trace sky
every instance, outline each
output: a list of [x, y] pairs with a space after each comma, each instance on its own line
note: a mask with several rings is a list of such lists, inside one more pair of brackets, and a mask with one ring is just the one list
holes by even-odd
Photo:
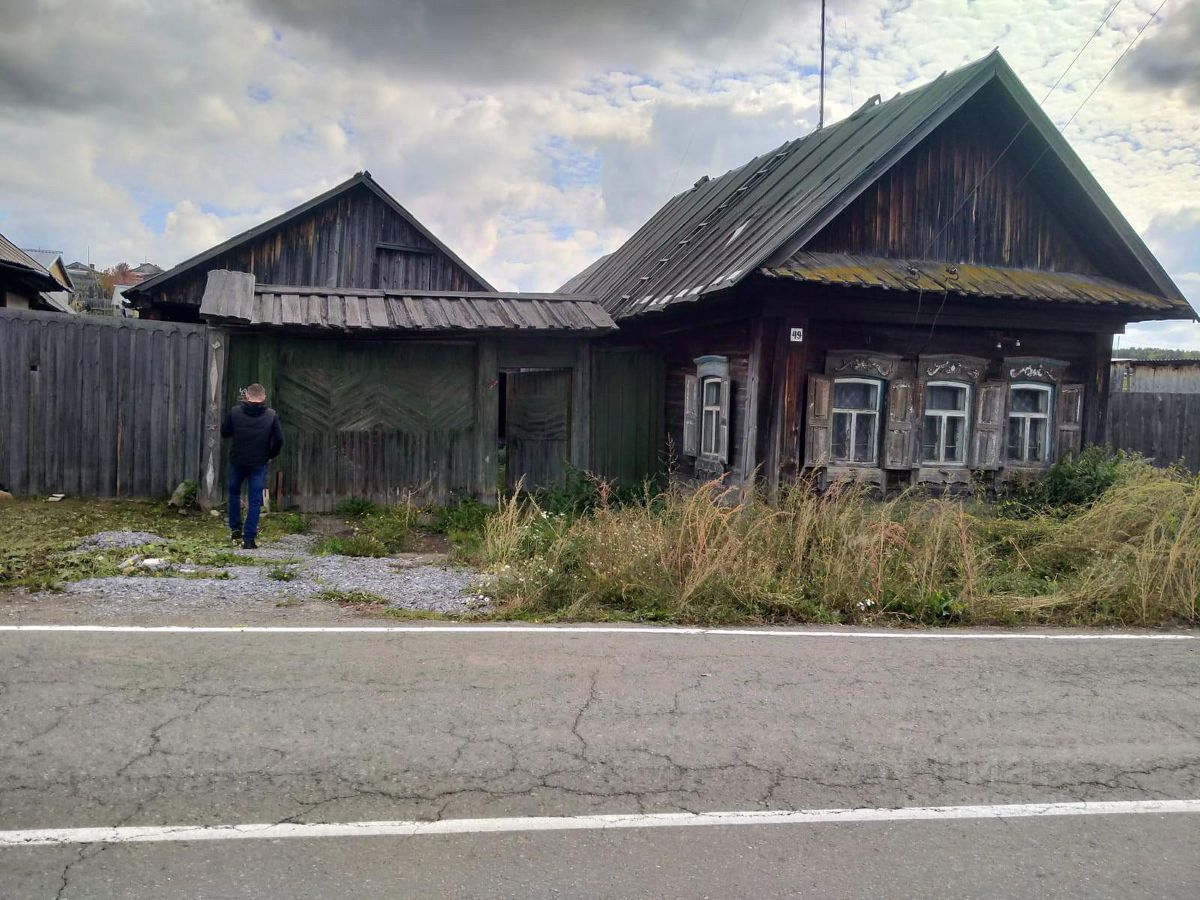
[[[706, 174], [717, 175], [816, 126], [818, 89], [818, 5], [816, 0], [433, 0], [195, 0], [186, 4], [133, 0], [0, 0], [0, 231], [22, 246], [55, 249], [100, 266], [149, 260], [166, 267], [308, 199], [363, 168], [471, 265], [500, 289], [550, 290], [624, 240], [668, 198]], [[1200, 309], [1200, 0], [1156, 0], [828, 0], [827, 122], [846, 116], [873, 94], [889, 97], [999, 48], [1036, 98], [1044, 97], [1111, 10], [1107, 20], [1043, 106], [1053, 118], [1064, 134], [1192, 302]], [[1131, 325], [1118, 344], [1200, 349], [1200, 325], [1193, 323]], [[1086, 98], [1148, 20], [1145, 32], [1095, 94]]]

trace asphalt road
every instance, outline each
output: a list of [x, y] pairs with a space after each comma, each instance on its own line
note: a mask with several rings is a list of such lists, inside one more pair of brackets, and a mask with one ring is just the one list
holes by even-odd
[[[109, 827], [489, 819], [610, 814], [1027, 804], [1200, 799], [1200, 641], [1037, 640], [560, 633], [156, 634], [0, 631], [0, 831]], [[1200, 812], [1148, 814], [536, 831], [371, 837], [309, 837], [0, 846], [0, 897], [680, 897], [1195, 897], [1200, 894]]]

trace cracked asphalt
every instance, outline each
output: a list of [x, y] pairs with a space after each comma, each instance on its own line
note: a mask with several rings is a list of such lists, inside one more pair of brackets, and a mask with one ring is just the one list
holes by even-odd
[[[470, 633], [336, 634], [171, 634], [0, 632], [0, 829], [279, 822], [329, 822], [646, 812], [877, 807], [1200, 798], [1200, 642], [882, 640], [703, 635]], [[1200, 815], [1177, 814], [1023, 820], [727, 827], [584, 832], [0, 848], [0, 897], [637, 897], [946, 896], [1196, 897], [1200, 890]]]

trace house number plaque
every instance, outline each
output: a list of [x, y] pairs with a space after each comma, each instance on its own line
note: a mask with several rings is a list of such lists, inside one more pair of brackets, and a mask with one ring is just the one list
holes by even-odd
[[804, 338], [804, 329], [800, 327], [794, 327], [790, 329], [790, 342], [795, 343], [802, 343]]

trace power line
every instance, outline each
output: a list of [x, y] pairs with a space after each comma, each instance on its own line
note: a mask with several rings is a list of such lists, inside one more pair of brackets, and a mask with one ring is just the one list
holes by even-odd
[[[936, 242], [976, 193], [984, 182], [1019, 138], [1031, 122], [1026, 119], [993, 162], [967, 193], [963, 200], [947, 218], [942, 226], [933, 236], [921, 254], [921, 258], [925, 257]], [[1144, 31], [1156, 18], [1168, 0], [1163, 0], [1142, 25], [1117, 58], [1060, 129], [1063, 133], [1074, 120], [1136, 43]], [[1098, 27], [1087, 40], [1042, 100], [1041, 105], [1051, 96], [1091, 42], [1105, 25], [1122, 1], [1118, 0], [1116, 4], [1110, 9]], [[1019, 187], [1050, 150], [1048, 144], [1014, 186]], [[944, 298], [933, 318], [926, 344], [931, 340], [937, 321], [945, 302]], [[918, 304], [913, 323], [914, 329], [920, 313], [920, 299]]]

